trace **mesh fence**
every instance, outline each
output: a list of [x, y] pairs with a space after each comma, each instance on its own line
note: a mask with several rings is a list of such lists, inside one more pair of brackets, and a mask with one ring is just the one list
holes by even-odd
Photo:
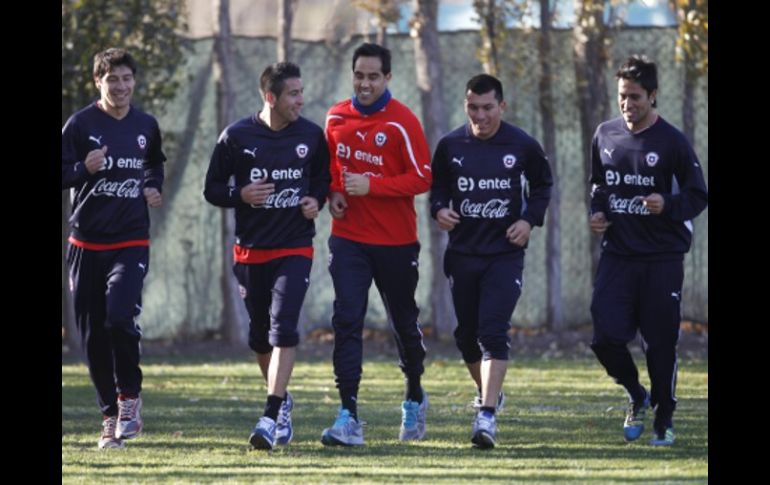
[[[221, 286], [223, 249], [221, 238], [221, 210], [206, 203], [202, 196], [204, 178], [216, 139], [216, 90], [212, 67], [212, 39], [196, 40], [180, 74], [184, 79], [183, 87], [160, 118], [168, 158], [163, 210], [152, 214], [152, 262], [144, 294], [143, 326], [146, 338], [197, 337], [217, 332], [222, 309]], [[589, 305], [591, 293], [590, 244], [585, 197], [587, 176], [583, 163], [572, 51], [572, 31], [554, 31], [554, 104], [556, 111], [556, 157], [561, 187], [561, 256], [563, 305], [568, 326], [590, 323]], [[304, 116], [322, 126], [327, 108], [352, 94], [350, 67], [353, 51], [363, 39], [356, 37], [342, 44], [294, 41], [294, 60], [301, 66], [305, 91]], [[537, 32], [513, 31], [501, 60], [501, 75], [509, 107], [504, 118], [542, 140], [538, 94]], [[675, 29], [639, 28], [617, 31], [613, 41], [611, 66], [617, 66], [631, 53], [644, 53], [659, 63], [659, 114], [681, 128], [683, 67], [674, 63]], [[465, 122], [462, 104], [464, 85], [470, 77], [482, 71], [475, 54], [480, 42], [478, 32], [441, 33], [440, 39], [444, 94], [451, 129]], [[264, 66], [275, 61], [276, 43], [273, 38], [236, 38], [234, 44], [236, 117], [244, 117], [261, 108], [257, 81]], [[327, 266], [330, 220], [327, 210], [316, 221], [315, 257], [303, 315], [304, 330], [330, 326], [333, 292]], [[545, 228], [535, 228], [527, 255], [523, 293], [513, 317], [514, 324], [526, 326], [546, 325]], [[694, 246], [686, 259], [686, 276], [683, 301], [685, 318], [708, 322], [708, 210], [695, 220]], [[401, 35], [387, 39], [393, 54], [393, 77], [388, 88], [420, 117], [419, 93], [415, 86], [413, 40]], [[419, 235], [422, 247], [417, 297], [423, 323], [430, 323], [429, 284], [431, 273], [428, 236], [427, 195], [417, 196]], [[708, 81], [702, 78], [696, 93], [696, 148], [708, 181]], [[379, 297], [372, 288], [366, 325], [384, 327], [388, 323]], [[613, 114], [616, 93], [612, 67], [607, 73]]]

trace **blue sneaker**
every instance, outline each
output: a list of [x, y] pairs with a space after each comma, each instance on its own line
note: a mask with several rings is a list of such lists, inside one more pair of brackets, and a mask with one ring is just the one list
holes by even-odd
[[650, 397], [648, 392], [641, 403], [629, 402], [628, 408], [623, 427], [624, 435], [625, 440], [629, 442], [634, 441], [640, 437], [644, 429], [644, 419], [646, 412], [650, 407]]
[[495, 416], [485, 411], [479, 411], [473, 424], [471, 440], [475, 448], [484, 449], [489, 449], [494, 448], [495, 444], [496, 428], [496, 423]]
[[428, 408], [428, 395], [424, 391], [422, 404], [414, 401], [408, 400], [402, 402], [402, 421], [399, 436], [400, 441], [415, 440], [419, 440], [423, 439], [426, 433], [425, 425], [426, 421], [426, 411]]
[[[496, 404], [496, 412], [500, 412], [504, 407], [505, 397], [504, 393], [502, 389], [498, 395], [498, 398]], [[477, 410], [481, 408], [483, 403], [481, 395], [480, 395], [477, 390], [477, 394], [473, 402], [473, 408]]]
[[351, 416], [349, 410], [340, 407], [336, 420], [332, 426], [323, 430], [321, 441], [324, 445], [331, 446], [341, 445], [342, 446], [359, 446], [364, 444], [363, 431], [361, 424]]
[[276, 421], [266, 416], [262, 416], [254, 428], [249, 438], [249, 441], [254, 449], [272, 450], [275, 444]]
[[650, 440], [649, 444], [653, 446], [669, 446], [674, 443], [675, 437], [673, 427], [668, 427], [660, 432], [655, 430], [653, 438]]
[[287, 391], [285, 399], [281, 405], [276, 422], [276, 429], [275, 434], [276, 444], [282, 445], [286, 445], [293, 439], [293, 430], [291, 418], [291, 414], [294, 404], [292, 395]]

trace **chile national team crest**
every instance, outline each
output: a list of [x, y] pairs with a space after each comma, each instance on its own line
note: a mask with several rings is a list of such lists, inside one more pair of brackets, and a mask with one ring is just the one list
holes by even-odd
[[659, 159], [659, 155], [655, 152], [650, 152], [645, 155], [645, 160], [648, 166], [653, 167], [658, 163]]
[[146, 139], [144, 135], [140, 134], [137, 138], [138, 145], [141, 149], [145, 149], [147, 143]]
[[305, 158], [307, 156], [309, 149], [307, 145], [303, 143], [301, 143], [296, 146], [296, 151], [297, 155], [301, 158]]
[[505, 167], [505, 168], [509, 169], [513, 167], [516, 163], [516, 159], [515, 155], [511, 154], [508, 154], [503, 157], [503, 163]]
[[387, 139], [387, 135], [383, 132], [377, 132], [375, 136], [375, 144], [379, 147], [381, 147], [386, 143]]

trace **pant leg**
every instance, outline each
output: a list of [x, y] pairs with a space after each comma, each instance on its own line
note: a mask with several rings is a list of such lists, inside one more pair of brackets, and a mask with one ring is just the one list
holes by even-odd
[[106, 314], [105, 275], [100, 265], [99, 252], [87, 250], [70, 244], [68, 249], [67, 262], [69, 267], [70, 287], [73, 297], [75, 318], [91, 380], [96, 390], [98, 406], [103, 415], [112, 416], [117, 415], [117, 392], [115, 383], [112, 341], [105, 327]]
[[479, 362], [483, 356], [478, 341], [479, 313], [479, 281], [482, 270], [478, 264], [474, 265], [474, 258], [451, 251], [446, 251], [444, 258], [444, 272], [448, 279], [454, 308], [458, 323], [454, 331], [455, 344], [460, 352], [465, 363], [472, 363]]
[[309, 280], [312, 263], [312, 259], [302, 256], [289, 256], [270, 262], [273, 263], [272, 301], [270, 309], [270, 320], [269, 343], [274, 347], [295, 347], [299, 344], [298, 322], [301, 309], [309, 284]]
[[337, 388], [357, 389], [362, 375], [363, 343], [362, 344], [364, 322], [368, 301], [368, 293], [373, 277], [372, 263], [366, 253], [363, 244], [334, 236], [329, 238], [329, 268], [335, 292], [335, 298], [333, 308], [332, 324], [335, 334], [333, 361]]
[[648, 264], [646, 279], [642, 292], [642, 305], [640, 311], [640, 328], [643, 339], [649, 376], [651, 381], [651, 402], [653, 406], [657, 405], [656, 416], [660, 416], [670, 424], [670, 419], [676, 406], [677, 349], [681, 318], [681, 293], [684, 275], [683, 261], [665, 261]]
[[418, 281], [418, 271], [419, 243], [399, 246], [381, 246], [371, 247], [375, 266], [374, 279], [389, 317], [395, 338], [400, 360], [400, 367], [406, 376], [420, 377], [424, 371], [423, 363], [426, 353], [422, 334], [418, 320], [419, 311], [415, 299], [415, 293]]
[[111, 259], [107, 276], [107, 317], [106, 324], [112, 339], [117, 387], [119, 392], [128, 395], [136, 395], [141, 391], [142, 377], [140, 366], [140, 349], [141, 329], [138, 323], [138, 318], [141, 312], [141, 299], [143, 284], [149, 265], [149, 248], [145, 245], [104, 252], [104, 256]]
[[249, 327], [248, 344], [251, 349], [257, 353], [262, 354], [270, 353], [273, 349], [268, 336], [270, 328], [270, 309], [272, 302], [272, 279], [270, 278], [269, 263], [257, 264], [234, 263], [233, 271], [239, 284], [239, 290], [249, 317]]
[[521, 294], [522, 288], [522, 276], [524, 265], [524, 252], [520, 251], [490, 258], [482, 258], [484, 270], [479, 287], [479, 343], [483, 352], [483, 360], [508, 360], [511, 340], [508, 332], [511, 328], [510, 321], [517, 302]]
[[638, 327], [639, 269], [643, 263], [628, 261], [605, 252], [601, 257], [597, 271], [591, 307], [594, 331], [591, 347], [610, 377], [623, 386], [634, 400], [641, 397], [638, 370], [626, 345], [636, 336]]

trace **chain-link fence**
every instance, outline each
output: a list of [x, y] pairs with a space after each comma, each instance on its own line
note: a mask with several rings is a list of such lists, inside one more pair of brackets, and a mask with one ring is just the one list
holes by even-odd
[[[212, 39], [196, 40], [182, 74], [185, 84], [160, 120], [169, 159], [162, 212], [153, 211], [151, 270], [146, 282], [142, 320], [146, 338], [197, 337], [218, 331], [222, 306], [220, 279], [222, 274], [222, 247], [220, 209], [207, 204], [202, 196], [204, 177], [217, 136], [215, 83], [212, 71]], [[554, 30], [554, 103], [557, 119], [556, 154], [562, 194], [562, 292], [565, 318], [570, 326], [588, 323], [592, 279], [585, 193], [588, 187], [583, 161], [572, 50], [572, 32], [568, 30]], [[305, 93], [304, 116], [322, 126], [329, 106], [352, 95], [351, 70], [352, 52], [363, 40], [356, 36], [343, 44], [294, 41], [294, 60], [301, 66]], [[659, 64], [658, 112], [675, 126], [682, 127], [683, 67], [674, 63], [675, 28], [635, 28], [618, 31], [614, 37], [611, 62], [607, 72], [613, 116], [617, 116], [614, 70], [630, 54], [643, 52]], [[501, 77], [509, 107], [504, 117], [538, 139], [542, 139], [538, 101], [538, 79], [537, 32], [513, 31], [502, 59]], [[478, 31], [440, 34], [444, 95], [451, 129], [465, 122], [462, 104], [465, 82], [482, 69], [474, 54], [480, 43]], [[237, 37], [234, 42], [236, 114], [241, 118], [261, 108], [258, 89], [259, 75], [266, 65], [275, 61], [276, 39]], [[512, 319], [516, 325], [535, 326], [546, 325], [545, 228], [535, 228], [527, 254], [523, 294]], [[314, 241], [316, 253], [304, 311], [305, 330], [330, 325], [333, 290], [327, 267], [330, 220], [327, 210], [316, 221], [318, 233]], [[686, 259], [686, 278], [683, 301], [685, 318], [708, 322], [708, 210], [695, 220], [694, 246]], [[419, 93], [415, 86], [413, 42], [407, 35], [395, 35], [387, 40], [393, 53], [393, 77], [389, 85], [392, 94], [421, 116]], [[420, 278], [417, 295], [423, 323], [431, 323], [429, 300], [429, 253], [427, 195], [416, 197], [421, 245]], [[696, 92], [696, 149], [708, 181], [708, 81], [702, 78]], [[378, 294], [371, 290], [367, 325], [386, 326], [386, 318]]]

